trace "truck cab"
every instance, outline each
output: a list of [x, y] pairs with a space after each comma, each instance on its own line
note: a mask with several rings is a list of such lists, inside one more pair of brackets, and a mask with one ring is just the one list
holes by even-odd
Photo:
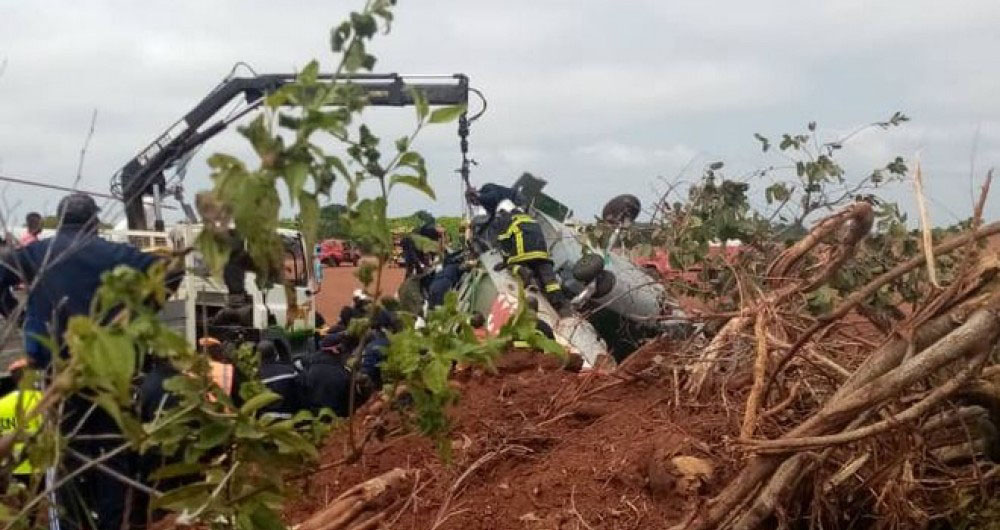
[[[314, 267], [309, 261], [305, 240], [297, 230], [277, 229], [283, 243], [283, 274], [288, 286], [280, 284], [262, 290], [256, 285], [254, 272], [247, 272], [245, 282], [246, 290], [252, 306], [252, 326], [244, 331], [246, 340], [257, 340], [261, 331], [277, 326], [289, 332], [314, 330], [316, 319], [315, 296], [317, 280]], [[213, 275], [200, 252], [194, 250], [185, 256], [186, 273], [181, 285], [162, 310], [161, 317], [178, 332], [184, 335], [191, 344], [197, 344], [198, 339], [210, 334], [209, 320], [228, 305], [229, 293], [221, 277]], [[182, 251], [187, 248], [192, 248], [203, 226], [197, 224], [179, 224], [164, 231], [113, 230], [102, 234], [109, 240], [130, 243], [145, 251]]]

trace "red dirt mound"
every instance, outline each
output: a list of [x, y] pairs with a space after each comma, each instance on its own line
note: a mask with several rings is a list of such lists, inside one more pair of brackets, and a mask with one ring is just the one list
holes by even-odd
[[[423, 529], [600, 529], [661, 528], [677, 522], [736, 468], [726, 455], [717, 454], [700, 440], [717, 439], [720, 431], [729, 430], [736, 417], [708, 417], [676, 408], [671, 369], [665, 365], [661, 347], [643, 348], [614, 373], [572, 373], [558, 369], [558, 364], [534, 352], [512, 352], [500, 360], [498, 374], [473, 374], [459, 383], [463, 400], [450, 411], [454, 421], [451, 463], [442, 461], [431, 442], [400, 424], [399, 418], [388, 418], [384, 440], [372, 439], [358, 461], [315, 473], [305, 484], [303, 497], [293, 500], [287, 514], [289, 522], [297, 524], [354, 485], [398, 467], [409, 471], [410, 483], [385, 509], [385, 527]], [[346, 454], [346, 432], [337, 432], [323, 450], [323, 462], [339, 462]]]

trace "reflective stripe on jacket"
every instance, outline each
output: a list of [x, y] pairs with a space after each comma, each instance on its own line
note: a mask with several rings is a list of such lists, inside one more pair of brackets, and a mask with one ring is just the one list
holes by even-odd
[[510, 217], [509, 223], [497, 238], [500, 247], [507, 258], [507, 263], [512, 264], [541, 259], [549, 259], [548, 249], [540, 226], [531, 216], [523, 213], [517, 213]]

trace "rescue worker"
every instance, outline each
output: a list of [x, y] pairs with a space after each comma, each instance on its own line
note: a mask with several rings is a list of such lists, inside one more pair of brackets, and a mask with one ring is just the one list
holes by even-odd
[[533, 297], [527, 297], [527, 305], [530, 311], [534, 313], [536, 317], [536, 329], [540, 332], [547, 338], [551, 340], [555, 340], [554, 332], [551, 326], [545, 321], [538, 317], [539, 304], [537, 298]]
[[371, 325], [372, 329], [362, 352], [360, 367], [361, 372], [370, 380], [374, 389], [382, 388], [381, 364], [385, 357], [385, 349], [389, 344], [388, 335], [399, 330], [400, 323], [395, 314], [385, 309], [380, 309], [373, 318]]
[[[334, 348], [325, 348], [311, 356], [303, 378], [303, 401], [314, 414], [318, 414], [322, 409], [330, 409], [336, 416], [344, 418], [350, 415], [350, 391], [352, 380], [352, 372], [347, 362], [350, 357], [350, 352]], [[355, 408], [364, 403], [368, 397], [365, 391], [358, 389], [355, 395]], [[364, 387], [361, 377], [353, 377], [358, 387]]]
[[[61, 224], [53, 237], [15, 250], [0, 268], [0, 295], [9, 294], [12, 288], [23, 281], [29, 288], [24, 326], [25, 349], [30, 364], [43, 369], [49, 365], [53, 354], [66, 355], [66, 349], [61, 339], [70, 316], [88, 314], [94, 295], [101, 283], [101, 275], [119, 266], [128, 266], [145, 272], [160, 259], [126, 244], [108, 242], [97, 235], [99, 208], [92, 197], [81, 193], [73, 193], [61, 199], [57, 211]], [[61, 523], [70, 528], [95, 526], [102, 529], [119, 529], [124, 515], [131, 511], [126, 506], [130, 489], [110, 475], [92, 467], [57, 492], [58, 501], [62, 503], [67, 520]], [[116, 422], [101, 408], [92, 409], [90, 401], [77, 394], [66, 401], [63, 428], [76, 429], [87, 441], [70, 441], [70, 449], [87, 458], [95, 458], [119, 443], [105, 436], [119, 432]], [[106, 460], [103, 465], [127, 476], [135, 473], [136, 455], [124, 452]], [[182, 278], [179, 271], [169, 276], [168, 289], [175, 289]], [[52, 351], [37, 337], [51, 337], [57, 350]]]
[[[31, 411], [41, 399], [42, 395], [40, 391], [33, 389], [23, 390], [19, 388], [21, 378], [24, 370], [28, 364], [26, 359], [17, 359], [8, 368], [10, 381], [16, 389], [4, 395], [0, 400], [0, 436], [16, 432], [24, 419], [27, 413]], [[12, 473], [16, 479], [26, 482], [28, 477], [35, 472], [31, 464], [22, 454], [24, 443], [19, 443], [14, 445], [13, 456], [13, 461], [17, 462], [23, 457], [25, 458], [13, 469]], [[38, 416], [27, 423], [24, 427], [24, 432], [30, 435], [36, 432], [41, 427], [42, 417]]]
[[476, 206], [480, 206], [484, 209], [491, 220], [496, 216], [498, 206], [505, 200], [517, 204], [520, 202], [520, 198], [515, 190], [508, 187], [491, 183], [486, 183], [479, 188], [479, 190], [469, 189], [466, 194], [467, 201]]
[[526, 288], [531, 288], [534, 279], [541, 285], [546, 297], [555, 309], [564, 317], [567, 310], [567, 304], [558, 278], [555, 273], [543, 232], [539, 224], [531, 217], [518, 208], [510, 200], [503, 200], [497, 208], [497, 221], [501, 231], [496, 239], [505, 261], [497, 265], [496, 269], [510, 268], [511, 272], [520, 278]]
[[433, 253], [422, 250], [417, 244], [412, 235], [417, 235], [438, 243], [441, 243], [441, 234], [437, 228], [435, 220], [431, 218], [402, 239], [400, 245], [402, 250], [405, 269], [405, 277], [409, 278], [417, 274], [421, 274], [432, 265]]
[[290, 361], [283, 360], [289, 355], [283, 355], [273, 340], [261, 340], [256, 347], [259, 357], [258, 373], [261, 383], [271, 391], [278, 395], [281, 399], [261, 409], [261, 413], [274, 415], [285, 418], [291, 418], [300, 410], [309, 408], [302, 398], [303, 392], [300, 380], [300, 375]]
[[454, 289], [460, 281], [464, 266], [464, 252], [456, 252], [445, 256], [441, 263], [434, 268], [433, 274], [426, 277], [425, 290], [429, 310], [443, 304], [447, 292]]
[[26, 217], [26, 231], [21, 237], [19, 241], [20, 246], [24, 247], [38, 241], [43, 228], [43, 217], [37, 212], [29, 212]]

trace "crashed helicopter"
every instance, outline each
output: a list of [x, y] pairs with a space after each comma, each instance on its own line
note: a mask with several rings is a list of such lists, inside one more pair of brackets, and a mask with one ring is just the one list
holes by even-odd
[[[603, 355], [619, 361], [633, 351], [644, 339], [664, 334], [683, 335], [693, 331], [684, 314], [666, 292], [662, 283], [651, 279], [643, 270], [621, 255], [612, 251], [618, 232], [627, 228], [641, 212], [641, 203], [632, 195], [615, 196], [604, 208], [602, 219], [617, 228], [606, 247], [597, 247], [575, 228], [571, 209], [541, 191], [548, 182], [525, 173], [511, 187], [519, 206], [539, 224], [545, 237], [553, 267], [564, 290], [572, 296], [570, 315], [562, 316], [543, 296], [535, 297], [539, 302], [538, 316], [554, 330], [557, 340], [582, 356], [588, 364], [596, 364]], [[486, 315], [488, 332], [497, 332], [517, 307], [519, 283], [508, 269], [498, 266], [504, 259], [495, 244], [495, 234], [491, 233], [487, 216], [481, 212], [471, 218], [468, 232], [479, 266], [464, 276], [458, 287], [460, 303], [465, 310]]]

